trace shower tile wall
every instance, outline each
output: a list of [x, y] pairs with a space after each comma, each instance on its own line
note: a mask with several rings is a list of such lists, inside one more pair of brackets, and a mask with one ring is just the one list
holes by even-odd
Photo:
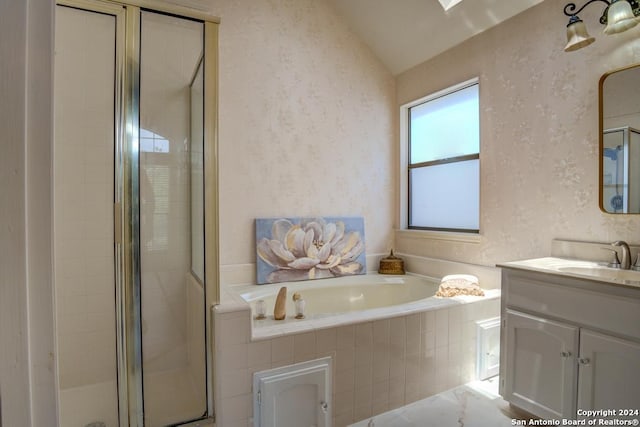
[[103, 382], [112, 381], [114, 395], [116, 374], [113, 222], [114, 112], [114, 36], [115, 22], [113, 17], [61, 7], [57, 11], [56, 40], [54, 182], [54, 259], [57, 315], [57, 338], [60, 389], [65, 389]]
[[215, 371], [218, 375], [215, 396], [218, 423], [227, 427], [252, 425], [252, 377], [255, 372], [327, 356], [334, 358], [333, 387], [333, 425], [339, 427], [416, 401], [476, 379], [476, 321], [499, 316], [499, 298], [453, 307], [379, 320], [256, 341], [251, 340], [251, 319], [249, 311], [215, 311], [216, 361]]

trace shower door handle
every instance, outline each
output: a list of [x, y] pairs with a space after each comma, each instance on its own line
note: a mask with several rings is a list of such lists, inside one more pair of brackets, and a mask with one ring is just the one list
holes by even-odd
[[117, 202], [113, 204], [114, 226], [114, 240], [115, 244], [120, 244], [122, 241], [122, 234], [121, 207], [121, 203]]

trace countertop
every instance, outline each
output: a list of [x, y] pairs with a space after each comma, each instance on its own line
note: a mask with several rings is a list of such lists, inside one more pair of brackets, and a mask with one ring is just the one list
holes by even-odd
[[549, 274], [582, 279], [621, 286], [640, 289], [640, 271], [618, 269], [606, 267], [606, 263], [601, 263], [590, 261], [552, 257], [544, 257], [542, 258], [530, 259], [518, 261], [513, 261], [497, 264], [498, 267], [515, 269], [538, 272]]

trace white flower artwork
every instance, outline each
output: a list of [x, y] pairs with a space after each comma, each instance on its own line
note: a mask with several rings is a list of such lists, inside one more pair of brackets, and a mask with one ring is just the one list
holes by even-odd
[[360, 217], [318, 217], [314, 218], [256, 218], [257, 283], [262, 284], [315, 279], [358, 274], [364, 274], [366, 270], [364, 234], [364, 219]]

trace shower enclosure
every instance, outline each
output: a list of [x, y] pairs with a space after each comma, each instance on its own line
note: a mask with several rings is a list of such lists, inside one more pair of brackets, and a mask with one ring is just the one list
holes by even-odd
[[603, 132], [602, 184], [602, 206], [608, 213], [640, 213], [640, 131], [628, 126], [616, 128], [608, 129]]
[[54, 263], [60, 426], [166, 426], [210, 419], [213, 415], [210, 315], [208, 307], [217, 301], [217, 174], [215, 136], [217, 24], [211, 17], [148, 0], [126, 3], [108, 0], [58, 0], [56, 10], [54, 107], [55, 115], [54, 161]]

